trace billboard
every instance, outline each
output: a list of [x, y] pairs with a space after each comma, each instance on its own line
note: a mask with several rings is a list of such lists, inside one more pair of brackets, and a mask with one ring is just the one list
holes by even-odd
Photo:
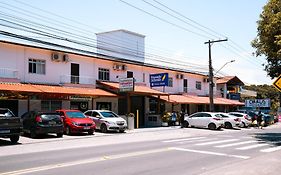
[[245, 107], [267, 107], [269, 108], [271, 106], [270, 99], [248, 99], [250, 100], [245, 100]]
[[160, 73], [158, 74], [150, 74], [150, 87], [155, 87], [164, 86], [168, 86], [168, 73]]

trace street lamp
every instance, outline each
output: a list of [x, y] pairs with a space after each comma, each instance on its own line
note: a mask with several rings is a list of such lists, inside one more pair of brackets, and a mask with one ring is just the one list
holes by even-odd
[[227, 62], [219, 69], [215, 72], [214, 76], [223, 68], [228, 64], [231, 63], [235, 62], [235, 60], [230, 60], [232, 61]]

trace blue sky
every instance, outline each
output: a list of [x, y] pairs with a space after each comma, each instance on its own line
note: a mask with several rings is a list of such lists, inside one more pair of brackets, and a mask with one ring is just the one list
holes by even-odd
[[[181, 26], [188, 30], [208, 36], [203, 37], [166, 23], [134, 8], [127, 5], [119, 0], [84, 0], [82, 1], [74, 0], [1, 0], [0, 3], [1, 12], [10, 13], [44, 23], [43, 21], [25, 16], [7, 9], [7, 7], [15, 6], [49, 18], [73, 25], [93, 33], [87, 36], [95, 38], [95, 33], [119, 29], [124, 29], [145, 35], [146, 52], [164, 56], [169, 60], [174, 58], [183, 64], [199, 64], [206, 69], [208, 62], [208, 47], [204, 42], [214, 39], [220, 39], [217, 37], [211, 36], [156, 9], [141, 0], [122, 0], [177, 25]], [[255, 39], [257, 27], [256, 22], [259, 18], [262, 8], [266, 4], [266, 0], [200, 0], [157, 0], [161, 3], [204, 26], [216, 32], [216, 36], [221, 33], [221, 40], [225, 36], [230, 40], [223, 43], [217, 43], [212, 46], [212, 51], [213, 65], [216, 70], [223, 66], [228, 61], [235, 59], [234, 63], [228, 64], [220, 71], [221, 75], [236, 75], [244, 82], [250, 84], [272, 84], [273, 80], [266, 76], [266, 73], [261, 65], [265, 62], [263, 58], [256, 58], [250, 55], [254, 50], [250, 45], [251, 40]], [[39, 8], [57, 15], [62, 16], [63, 18], [34, 9], [33, 7]], [[20, 2], [32, 5], [31, 8], [18, 2]], [[153, 0], [145, 0], [148, 2], [156, 4]], [[55, 27], [59, 27], [54, 24], [48, 23]], [[190, 24], [191, 22], [186, 20]]]

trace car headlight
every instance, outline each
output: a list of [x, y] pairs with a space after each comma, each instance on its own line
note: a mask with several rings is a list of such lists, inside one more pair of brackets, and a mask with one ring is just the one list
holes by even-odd
[[105, 121], [105, 123], [113, 125], [117, 125], [115, 124], [117, 123], [109, 121]]
[[73, 122], [71, 123], [75, 126], [79, 126], [79, 123]]

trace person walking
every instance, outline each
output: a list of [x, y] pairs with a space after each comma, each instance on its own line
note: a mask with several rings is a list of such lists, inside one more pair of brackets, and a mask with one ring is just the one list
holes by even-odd
[[181, 111], [180, 118], [180, 122], [181, 128], [182, 128], [186, 127], [184, 125], [184, 115], [185, 115], [184, 111]]
[[258, 129], [260, 126], [262, 130], [262, 124], [263, 120], [262, 119], [262, 114], [260, 110], [257, 117], [257, 121]]
[[175, 126], [176, 120], [177, 118], [176, 113], [177, 112], [173, 111], [171, 117], [172, 125]]

